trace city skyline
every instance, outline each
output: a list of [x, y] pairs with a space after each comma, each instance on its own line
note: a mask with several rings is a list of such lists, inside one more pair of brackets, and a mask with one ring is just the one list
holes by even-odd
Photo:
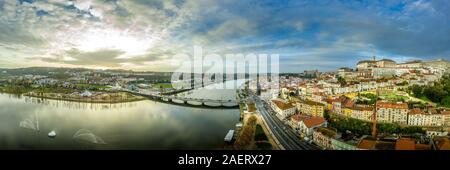
[[446, 36], [450, 33], [448, 16], [450, 3], [446, 1], [428, 1], [418, 0], [392, 1], [383, 3], [370, 1], [239, 1], [122, 1], [114, 0], [108, 1], [86, 0], [73, 1], [61, 0], [28, 0], [8, 1], [0, 0], [0, 32], [0, 68], [10, 68], [43, 66], [62, 67], [76, 67], [102, 69], [130, 69], [138, 71], [174, 71], [175, 67], [171, 63], [178, 60], [171, 57], [179, 53], [190, 53], [195, 45], [202, 46], [206, 52], [222, 54], [233, 53], [255, 53], [280, 54], [280, 72], [301, 72], [305, 70], [318, 69], [322, 71], [332, 71], [340, 67], [352, 66], [361, 60], [371, 59], [373, 55], [380, 59], [387, 58], [400, 62], [420, 60], [450, 59], [450, 38]]

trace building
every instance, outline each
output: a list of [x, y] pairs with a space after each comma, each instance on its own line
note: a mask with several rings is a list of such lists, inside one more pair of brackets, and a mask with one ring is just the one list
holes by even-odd
[[359, 150], [374, 150], [376, 145], [376, 141], [375, 140], [363, 139], [358, 143], [357, 148]]
[[315, 78], [320, 76], [320, 72], [317, 70], [304, 70], [303, 75], [306, 77], [310, 77]]
[[356, 145], [353, 145], [344, 141], [341, 141], [343, 140], [333, 138], [332, 140], [331, 138], [332, 149], [335, 150], [357, 150], [357, 149]]
[[372, 106], [366, 105], [355, 105], [354, 107], [350, 108], [351, 110], [350, 117], [352, 118], [361, 120], [366, 121], [372, 121], [373, 117], [373, 110], [374, 110]]
[[430, 150], [431, 148], [429, 145], [416, 143], [417, 142], [413, 139], [409, 138], [400, 138], [394, 141], [392, 140], [378, 140], [369, 137], [362, 139], [358, 145], [357, 148], [361, 150]]
[[386, 123], [395, 123], [407, 125], [408, 106], [407, 103], [401, 103], [381, 102], [377, 102], [376, 105], [376, 118], [377, 122]]
[[373, 60], [367, 60], [359, 61], [357, 64], [357, 68], [360, 69], [378, 68], [392, 68], [397, 66], [396, 62], [392, 60], [388, 59], [384, 59], [380, 60], [377, 61], [375, 57], [373, 57]]
[[423, 64], [421, 60], [413, 60], [415, 61], [404, 62], [406, 63], [401, 63], [397, 64], [397, 67], [402, 68], [419, 68], [423, 67]]
[[414, 150], [416, 149], [415, 146], [416, 145], [414, 140], [407, 138], [401, 138], [397, 140], [395, 146], [395, 150]]
[[300, 100], [300, 101], [296, 103], [297, 107], [297, 108], [301, 113], [315, 117], [323, 117], [325, 106], [324, 104], [317, 102], [309, 100]]
[[273, 99], [272, 101], [271, 99], [271, 106], [273, 110], [277, 113], [277, 117], [278, 117], [282, 120], [289, 116], [290, 116], [296, 113], [296, 107], [292, 104], [294, 103], [289, 102], [285, 102], [281, 100], [277, 99]]
[[310, 116], [299, 114], [295, 114], [290, 117], [290, 121], [289, 124], [293, 130], [294, 129], [296, 132], [300, 133], [300, 122], [308, 118], [310, 118]]
[[376, 66], [379, 68], [393, 68], [397, 66], [396, 62], [392, 60], [388, 59], [381, 59], [383, 60], [379, 60], [376, 62]]
[[444, 125], [444, 116], [433, 109], [429, 110], [426, 112], [418, 108], [414, 108], [409, 112], [408, 119], [408, 125], [415, 126], [440, 126]]
[[333, 139], [337, 137], [337, 132], [331, 129], [323, 127], [319, 127], [315, 129], [313, 133], [313, 142], [317, 145], [325, 149], [329, 150], [333, 149], [332, 140]]
[[299, 131], [302, 137], [310, 137], [313, 133], [313, 129], [319, 127], [326, 127], [327, 125], [327, 124], [326, 120], [322, 117], [311, 117], [313, 118], [308, 118], [304, 119], [299, 123], [299, 127], [298, 131]]
[[358, 76], [358, 72], [356, 72], [352, 69], [347, 67], [342, 67], [344, 68], [339, 68], [337, 72], [338, 73], [337, 75], [347, 80], [351, 80], [356, 78]]
[[447, 131], [439, 130], [427, 129], [426, 132], [426, 136], [431, 139], [435, 137], [436, 136], [446, 136], [450, 133]]
[[396, 143], [392, 141], [380, 140], [373, 139], [369, 137], [368, 137], [361, 139], [357, 146], [357, 149], [360, 150], [394, 150], [395, 148]]
[[431, 149], [430, 145], [426, 144], [422, 144], [416, 143], [417, 142], [413, 139], [409, 138], [405, 138], [401, 137], [403, 138], [398, 139], [395, 144], [395, 150], [429, 150]]
[[362, 69], [366, 69], [376, 67], [376, 61], [372, 60], [362, 60], [364, 61], [359, 61], [357, 64], [357, 68], [358, 70]]
[[450, 127], [450, 110], [445, 110], [441, 111], [441, 113], [443, 118], [443, 122], [444, 126]]
[[86, 91], [80, 94], [82, 95], [80, 96], [85, 97], [90, 97], [94, 94], [90, 93], [92, 92]]

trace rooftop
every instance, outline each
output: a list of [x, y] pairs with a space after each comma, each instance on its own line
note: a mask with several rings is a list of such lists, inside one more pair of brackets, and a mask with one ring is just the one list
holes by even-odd
[[408, 109], [408, 107], [407, 103], [398, 103], [382, 102], [377, 102], [376, 105], [377, 108], [385, 108], [400, 109]]
[[337, 134], [337, 132], [331, 129], [323, 127], [320, 127], [316, 129], [316, 131], [321, 133], [326, 136], [332, 138], [336, 138]]
[[311, 117], [313, 118], [308, 118], [303, 120], [303, 123], [309, 128], [325, 123], [327, 121], [324, 118], [320, 117]]
[[357, 148], [362, 149], [370, 150], [375, 148], [376, 142], [375, 140], [364, 139], [362, 140], [361, 140], [357, 147]]
[[296, 114], [292, 116], [291, 115], [291, 120], [294, 121], [299, 122], [305, 119], [309, 118], [309, 116], [304, 115], [300, 114]]
[[415, 145], [415, 141], [409, 138], [401, 138], [397, 140], [395, 146], [395, 150], [414, 150], [416, 149]]
[[279, 108], [282, 110], [285, 110], [290, 109], [296, 107], [290, 102], [286, 103], [282, 101], [274, 99], [273, 101], [272, 99], [272, 103], [273, 103]]
[[368, 105], [364, 105], [358, 104], [357, 106], [356, 104], [353, 108], [354, 110], [365, 111], [373, 111], [373, 106]]
[[301, 100], [300, 102], [308, 105], [323, 106], [324, 106], [324, 104], [317, 102], [309, 100]]
[[409, 114], [411, 115], [424, 114], [423, 110], [419, 108], [413, 108], [410, 112]]

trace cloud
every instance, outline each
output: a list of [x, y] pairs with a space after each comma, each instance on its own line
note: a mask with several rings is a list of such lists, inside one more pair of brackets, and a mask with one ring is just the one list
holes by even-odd
[[422, 59], [449, 58], [450, 50], [450, 23], [450, 1], [403, 0], [395, 1], [340, 1], [285, 0], [281, 1], [265, 0], [233, 0], [221, 1], [199, 0], [194, 1], [176, 0], [76, 0], [60, 0], [24, 1], [0, 0], [0, 53], [4, 56], [9, 55], [8, 61], [20, 68], [20, 60], [28, 58], [50, 64], [59, 64], [78, 66], [128, 67], [132, 66], [150, 70], [157, 70], [170, 67], [171, 56], [178, 53], [191, 53], [194, 45], [202, 46], [205, 51], [221, 53], [280, 53], [282, 68], [287, 71], [313, 67], [332, 68], [343, 65], [350, 66], [359, 59], [364, 59], [372, 55], [379, 55], [401, 60], [421, 58]]

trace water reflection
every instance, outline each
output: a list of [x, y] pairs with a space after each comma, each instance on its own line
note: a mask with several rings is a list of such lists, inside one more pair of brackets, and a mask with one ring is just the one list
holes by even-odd
[[136, 102], [116, 103], [112, 104], [96, 103], [74, 102], [70, 101], [57, 100], [53, 100], [42, 98], [31, 97], [25, 96], [21, 96], [19, 97], [14, 95], [10, 95], [10, 97], [18, 98], [19, 99], [23, 98], [26, 103], [37, 104], [45, 105], [58, 108], [82, 109], [101, 110], [117, 109], [129, 107], [132, 107], [136, 105]]
[[188, 98], [202, 99], [223, 100], [235, 100], [236, 98], [236, 90], [240, 88], [244, 84], [246, 80], [244, 79], [241, 79], [233, 81], [228, 81], [222, 84], [214, 84], [206, 86], [203, 88], [196, 89], [191, 91], [183, 92], [185, 93], [178, 94], [178, 96], [182, 96]]
[[[160, 103], [146, 100], [137, 102], [113, 104], [98, 104], [52, 100], [5, 94], [0, 94], [0, 149], [210, 149], [219, 147], [223, 142], [223, 138], [229, 129], [233, 128], [234, 124], [239, 121], [239, 113], [237, 109], [222, 109], [193, 108]], [[43, 132], [57, 131], [58, 137], [51, 139], [44, 133], [37, 134], [30, 129], [38, 129]], [[88, 129], [90, 133], [79, 133], [78, 137], [74, 136], [81, 129]], [[38, 114], [39, 126], [36, 126], [34, 116]], [[107, 143], [103, 145], [92, 145], [92, 140], [96, 143]], [[78, 138], [86, 140], [91, 142], [79, 142]]]

